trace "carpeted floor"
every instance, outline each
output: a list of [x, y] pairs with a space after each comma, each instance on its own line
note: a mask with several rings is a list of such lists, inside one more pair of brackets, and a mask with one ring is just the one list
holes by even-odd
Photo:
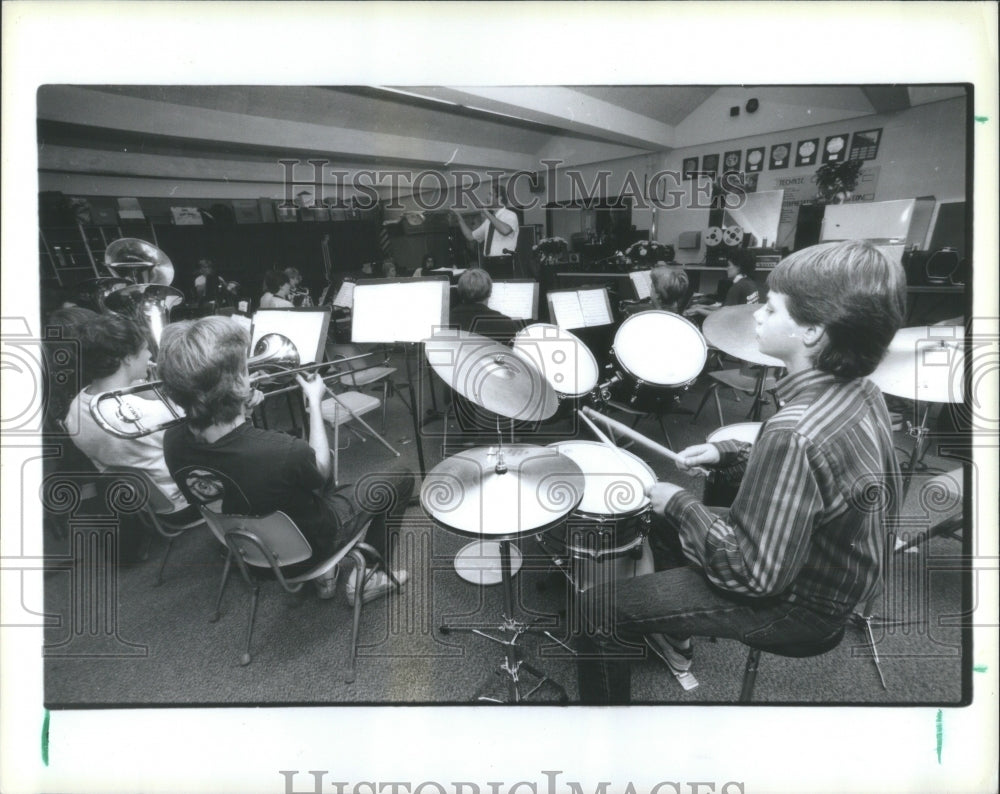
[[[501, 645], [469, 632], [442, 634], [441, 624], [486, 628], [499, 622], [503, 603], [499, 586], [473, 585], [456, 575], [453, 556], [469, 541], [434, 525], [416, 505], [407, 510], [400, 530], [399, 563], [411, 576], [403, 594], [369, 603], [363, 611], [356, 681], [345, 683], [352, 614], [342, 594], [322, 602], [311, 589], [289, 596], [272, 580], [262, 586], [249, 667], [239, 665], [247, 627], [249, 592], [237, 575], [230, 580], [219, 622], [209, 622], [222, 568], [222, 548], [205, 528], [177, 538], [161, 586], [153, 586], [166, 543], [156, 536], [147, 560], [114, 566], [103, 563], [101, 534], [115, 523], [71, 515], [49, 539], [51, 565], [45, 580], [46, 610], [53, 618], [46, 636], [45, 697], [48, 707], [241, 704], [466, 704], [478, 692], [503, 694], [505, 677], [495, 674], [504, 657]], [[883, 599], [875, 605], [875, 640], [887, 684], [883, 690], [861, 623], [850, 626], [841, 646], [818, 658], [792, 659], [763, 655], [754, 702], [830, 704], [960, 704], [971, 692], [971, 669], [960, 623], [975, 593], [964, 593], [960, 543], [941, 537], [913, 552], [896, 555]], [[551, 635], [527, 635], [519, 641], [526, 661], [550, 675], [531, 700], [558, 703], [562, 686], [571, 704], [577, 699], [575, 662], [557, 640], [567, 639], [573, 614], [570, 584], [534, 539], [518, 541], [524, 564], [515, 578], [515, 614]], [[637, 703], [705, 704], [737, 701], [747, 649], [736, 641], [696, 638], [694, 674], [701, 685], [686, 692], [656, 658], [637, 659], [633, 665], [633, 700]], [[410, 415], [399, 398], [391, 397], [386, 436], [411, 468], [418, 470], [417, 446]], [[377, 442], [354, 439], [340, 454], [343, 479], [390, 462], [393, 456]], [[695, 423], [688, 412], [666, 417], [674, 449], [701, 442], [718, 424], [711, 402]], [[917, 472], [903, 511], [916, 530], [940, 518], [919, 492], [930, 473]], [[427, 470], [442, 460], [441, 419], [427, 425], [422, 437]], [[521, 433], [520, 442], [542, 443], [567, 437], [592, 438], [567, 422], [538, 433]], [[667, 460], [643, 455], [659, 476], [701, 492], [703, 481], [680, 474]], [[723, 395], [727, 423], [743, 421], [751, 403]], [[281, 399], [268, 408], [271, 426], [289, 426]], [[695, 409], [705, 388], [699, 385], [684, 395], [682, 406]], [[646, 436], [661, 440], [656, 420], [646, 417], [638, 427]], [[926, 464], [951, 470], [956, 463], [927, 455]], [[459, 439], [450, 425], [449, 452]], [[899, 433], [902, 454], [912, 441]], [[399, 383], [406, 383], [400, 361]]]

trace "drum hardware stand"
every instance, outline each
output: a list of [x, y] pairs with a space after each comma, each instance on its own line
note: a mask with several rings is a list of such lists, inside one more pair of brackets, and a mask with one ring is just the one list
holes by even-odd
[[[509, 541], [499, 541], [501, 564], [501, 570], [504, 605], [500, 623], [485, 628], [500, 633], [499, 637], [475, 627], [440, 625], [440, 631], [444, 636], [456, 632], [469, 632], [503, 646], [504, 650], [504, 661], [494, 670], [494, 675], [506, 676], [507, 698], [503, 699], [484, 694], [489, 685], [487, 681], [478, 688], [473, 699], [482, 702], [505, 703], [519, 703], [525, 701], [547, 684], [554, 689], [561, 702], [568, 701], [568, 696], [564, 688], [539, 669], [522, 659], [523, 651], [517, 644], [521, 636], [529, 633], [540, 634], [564, 647], [575, 655], [575, 651], [549, 631], [532, 625], [539, 619], [526, 623], [517, 620], [514, 616], [514, 606], [510, 548]], [[525, 672], [535, 680], [534, 685], [526, 691], [522, 691]]]
[[426, 473], [424, 453], [422, 439], [422, 425], [417, 414], [417, 398], [413, 383], [414, 377], [412, 370], [411, 353], [412, 343], [403, 343], [409, 397], [408, 406], [411, 416], [416, 444], [420, 478], [424, 477]]

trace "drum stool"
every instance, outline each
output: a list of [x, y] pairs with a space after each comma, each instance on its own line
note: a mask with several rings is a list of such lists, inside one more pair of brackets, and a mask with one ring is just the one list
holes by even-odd
[[791, 658], [804, 658], [822, 655], [836, 648], [841, 642], [845, 635], [846, 625], [829, 638], [816, 642], [805, 642], [770, 645], [748, 645], [749, 651], [747, 658], [739, 702], [744, 703], [751, 702], [761, 655], [764, 652]]

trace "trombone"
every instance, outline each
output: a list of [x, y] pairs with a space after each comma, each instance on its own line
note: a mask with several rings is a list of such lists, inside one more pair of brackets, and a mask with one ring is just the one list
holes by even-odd
[[[146, 436], [186, 422], [188, 417], [164, 394], [162, 381], [152, 381], [121, 389], [99, 393], [91, 400], [90, 411], [96, 423], [106, 432], [118, 438], [134, 439]], [[254, 349], [254, 355], [247, 360], [248, 370], [254, 371], [250, 379], [252, 387], [263, 382], [297, 375], [373, 356], [372, 352], [328, 362], [318, 362], [300, 365], [300, 357], [294, 343], [282, 334], [272, 333], [261, 337]], [[141, 395], [151, 391], [152, 397], [143, 399], [161, 403], [170, 414], [170, 418], [149, 426], [143, 424], [143, 414], [132, 400], [123, 399], [130, 396]], [[377, 438], [381, 438], [365, 422], [339, 400], [328, 387], [329, 395]], [[265, 393], [265, 397], [283, 393], [297, 386], [293, 386]], [[342, 376], [344, 372], [339, 371], [322, 377], [325, 380]]]

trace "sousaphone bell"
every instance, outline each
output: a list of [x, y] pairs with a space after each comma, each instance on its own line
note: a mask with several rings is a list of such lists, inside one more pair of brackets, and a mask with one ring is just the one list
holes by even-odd
[[174, 267], [168, 256], [153, 244], [139, 238], [122, 238], [109, 244], [105, 252], [105, 264], [114, 276], [131, 278], [138, 283], [148, 283], [169, 286], [174, 278]]

